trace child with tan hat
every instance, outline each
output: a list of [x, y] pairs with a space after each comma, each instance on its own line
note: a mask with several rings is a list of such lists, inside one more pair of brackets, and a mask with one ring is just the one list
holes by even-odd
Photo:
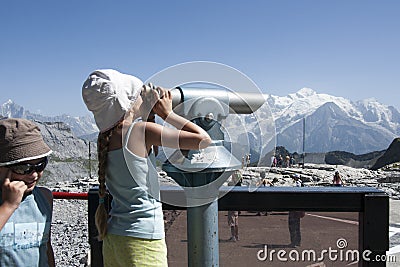
[[[198, 149], [207, 147], [212, 141], [204, 130], [195, 124], [178, 115], [172, 111], [172, 97], [171, 92], [159, 87], [152, 91], [152, 102], [150, 106], [141, 95], [143, 83], [136, 77], [108, 69], [95, 71], [89, 75], [82, 88], [82, 95], [85, 103], [94, 116], [97, 125], [100, 131], [98, 138], [99, 180], [99, 203], [95, 220], [99, 235], [99, 239], [103, 240], [103, 258], [104, 266], [167, 266], [167, 251], [165, 241], [164, 226], [157, 172], [155, 168], [155, 160], [154, 149], [157, 145], [183, 149]], [[154, 122], [153, 116], [148, 116], [150, 111], [175, 128], [168, 128]], [[108, 191], [112, 195], [111, 210], [108, 214], [104, 206], [104, 199]]]
[[42, 175], [48, 161], [47, 157], [52, 151], [43, 140], [39, 127], [29, 120], [21, 119], [2, 119], [0, 123], [0, 245], [0, 266], [51, 266], [55, 265], [50, 235], [51, 228], [53, 200], [51, 191], [45, 188], [36, 186]]

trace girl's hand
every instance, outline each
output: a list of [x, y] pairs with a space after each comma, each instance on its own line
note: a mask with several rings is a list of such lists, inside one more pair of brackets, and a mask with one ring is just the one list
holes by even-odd
[[164, 120], [168, 117], [172, 111], [172, 96], [171, 91], [165, 89], [160, 87], [157, 87], [158, 93], [155, 89], [153, 92], [155, 100], [156, 98], [156, 103], [155, 103], [153, 108], [153, 112], [159, 116]]
[[22, 200], [24, 194], [28, 187], [27, 187], [23, 181], [12, 181], [10, 180], [11, 174], [11, 170], [9, 170], [4, 180], [2, 187], [2, 198], [3, 204], [7, 205], [13, 209], [17, 209]]

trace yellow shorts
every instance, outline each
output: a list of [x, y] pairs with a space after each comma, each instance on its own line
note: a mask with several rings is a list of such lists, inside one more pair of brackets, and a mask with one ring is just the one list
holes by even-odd
[[111, 234], [107, 234], [103, 242], [103, 248], [102, 248], [104, 267], [140, 267], [144, 266], [153, 267], [164, 267], [168, 266], [167, 257], [167, 247], [164, 239], [158, 240], [151, 240], [125, 236], [120, 236]]

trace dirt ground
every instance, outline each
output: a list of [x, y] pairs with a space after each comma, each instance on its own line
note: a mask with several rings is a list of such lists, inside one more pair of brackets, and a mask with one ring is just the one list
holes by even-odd
[[[301, 222], [301, 230], [302, 242], [300, 247], [295, 248], [291, 247], [288, 226], [288, 212], [269, 212], [267, 216], [263, 214], [259, 216], [256, 212], [242, 211], [239, 216], [239, 241], [235, 242], [227, 241], [230, 237], [230, 230], [227, 223], [227, 212], [219, 211], [219, 262], [220, 266], [325, 266], [345, 266], [357, 258], [351, 252], [358, 249], [358, 213], [308, 212]], [[168, 250], [168, 256], [169, 266], [187, 266], [187, 245], [186, 226], [187, 220], [186, 211], [176, 211], [167, 215], [168, 219], [173, 221], [167, 226], [166, 239]]]

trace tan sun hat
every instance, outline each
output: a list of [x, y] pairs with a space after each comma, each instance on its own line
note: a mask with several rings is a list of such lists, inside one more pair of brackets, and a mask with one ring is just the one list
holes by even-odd
[[44, 141], [39, 128], [36, 124], [29, 120], [16, 118], [0, 119], [0, 166], [5, 166], [40, 158], [47, 156], [53, 152]]
[[134, 76], [121, 73], [115, 70], [109, 69], [97, 70], [90, 74], [88, 78], [84, 83], [82, 89], [82, 97], [88, 109], [93, 113], [96, 124], [101, 132], [104, 132], [110, 129], [118, 123], [124, 116], [126, 112], [130, 109], [132, 102], [135, 102], [139, 95], [143, 84], [141, 80]]

